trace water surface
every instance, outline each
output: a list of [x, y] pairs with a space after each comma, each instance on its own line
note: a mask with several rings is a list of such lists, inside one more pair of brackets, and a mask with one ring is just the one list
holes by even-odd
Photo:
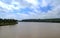
[[43, 23], [39, 22], [41, 23], [37, 22], [19, 22], [18, 24], [9, 26], [0, 26], [0, 38], [60, 38], [60, 23]]

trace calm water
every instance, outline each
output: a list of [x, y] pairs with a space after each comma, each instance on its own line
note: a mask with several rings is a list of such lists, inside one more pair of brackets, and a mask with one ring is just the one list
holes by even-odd
[[31, 22], [20, 22], [16, 25], [10, 26], [0, 26], [0, 38], [60, 38], [60, 24], [58, 23], [43, 23]]

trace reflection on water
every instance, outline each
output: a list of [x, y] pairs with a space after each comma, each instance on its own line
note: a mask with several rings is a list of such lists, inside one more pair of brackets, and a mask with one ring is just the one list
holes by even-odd
[[58, 23], [43, 23], [31, 22], [20, 22], [16, 25], [10, 26], [0, 26], [0, 38], [60, 38], [60, 24]]

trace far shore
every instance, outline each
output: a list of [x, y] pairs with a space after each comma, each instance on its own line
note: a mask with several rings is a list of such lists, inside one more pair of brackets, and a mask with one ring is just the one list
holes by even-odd
[[46, 22], [53, 23], [60, 23], [60, 18], [55, 18], [51, 19], [25, 19], [18, 21], [21, 22], [45, 22], [48, 23]]

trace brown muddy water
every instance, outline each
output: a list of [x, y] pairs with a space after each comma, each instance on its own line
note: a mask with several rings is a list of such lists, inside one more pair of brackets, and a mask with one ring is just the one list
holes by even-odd
[[47, 23], [35, 22], [19, 22], [18, 24], [9, 26], [0, 26], [0, 38], [60, 38], [60, 23]]

